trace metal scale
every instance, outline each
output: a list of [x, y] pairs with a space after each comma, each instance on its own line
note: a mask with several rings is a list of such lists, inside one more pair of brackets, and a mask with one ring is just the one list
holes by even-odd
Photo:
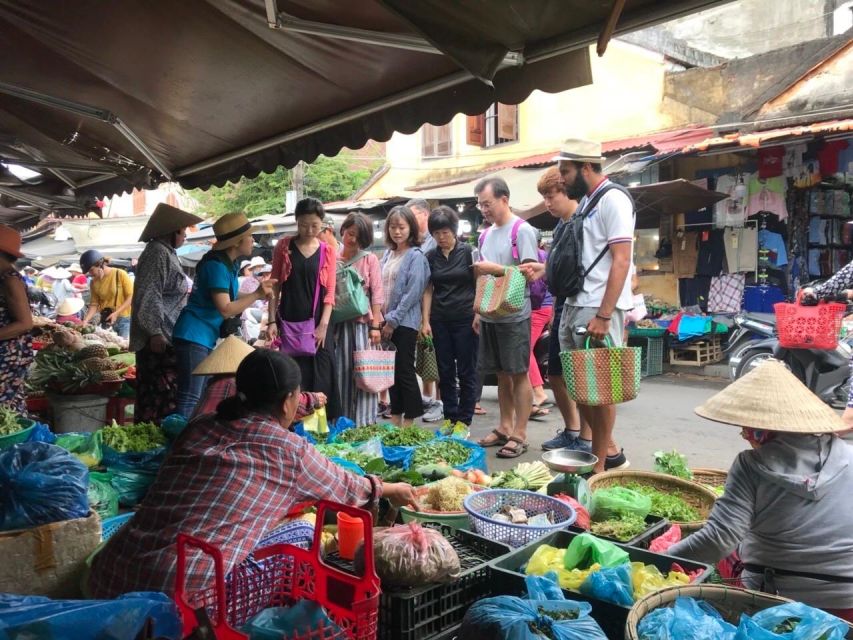
[[554, 480], [547, 485], [547, 494], [551, 496], [561, 493], [572, 497], [588, 510], [592, 507], [592, 495], [586, 480], [583, 476], [590, 473], [598, 461], [597, 456], [586, 452], [568, 449], [556, 449], [543, 454], [541, 458], [544, 464], [550, 469], [558, 473]]

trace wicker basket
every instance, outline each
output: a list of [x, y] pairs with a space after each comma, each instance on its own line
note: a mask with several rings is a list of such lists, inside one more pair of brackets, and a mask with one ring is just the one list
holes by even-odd
[[650, 594], [637, 601], [630, 610], [626, 621], [625, 636], [626, 640], [639, 640], [638, 626], [643, 617], [658, 608], [669, 606], [679, 597], [691, 597], [707, 601], [717, 609], [726, 621], [737, 626], [742, 613], [751, 615], [768, 608], [790, 602], [788, 599], [755, 591], [721, 585], [689, 585], [689, 586], [665, 588]]
[[691, 470], [693, 474], [693, 481], [700, 484], [713, 487], [725, 485], [729, 471], [719, 469], [709, 468], [695, 468]]
[[674, 524], [679, 524], [683, 534], [695, 532], [704, 525], [716, 499], [715, 493], [710, 489], [700, 484], [665, 474], [639, 471], [611, 471], [592, 476], [588, 481], [589, 488], [593, 493], [598, 489], [616, 486], [622, 486], [635, 482], [643, 485], [647, 485], [662, 491], [679, 491], [686, 502], [699, 511], [702, 516], [702, 520], [693, 522], [680, 522], [670, 521]]

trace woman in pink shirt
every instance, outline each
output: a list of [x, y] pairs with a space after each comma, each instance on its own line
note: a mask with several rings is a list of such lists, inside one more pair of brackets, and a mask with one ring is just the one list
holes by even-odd
[[335, 324], [336, 358], [336, 371], [343, 415], [350, 417], [358, 426], [376, 423], [378, 416], [378, 396], [358, 388], [355, 384], [353, 369], [353, 351], [369, 349], [369, 345], [378, 345], [381, 340], [380, 327], [382, 320], [381, 307], [384, 302], [384, 296], [381, 272], [378, 258], [367, 250], [373, 242], [373, 229], [370, 220], [362, 213], [351, 213], [341, 226], [342, 251], [338, 258], [339, 264], [350, 264], [360, 275], [371, 306], [367, 314], [355, 319]]

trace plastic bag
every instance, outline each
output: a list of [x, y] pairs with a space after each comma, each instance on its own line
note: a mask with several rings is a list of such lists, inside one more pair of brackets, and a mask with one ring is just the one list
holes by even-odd
[[83, 637], [101, 640], [125, 640], [138, 634], [150, 618], [153, 624], [153, 637], [179, 640], [182, 636], [182, 624], [174, 601], [163, 593], [147, 592], [126, 593], [113, 600], [53, 600], [40, 596], [20, 596], [0, 593], [0, 638], [36, 638], [54, 640], [78, 640]]
[[145, 452], [119, 452], [105, 444], [101, 447], [103, 452], [102, 459], [103, 465], [109, 469], [118, 468], [131, 471], [156, 473], [165, 458], [166, 451], [166, 447], [161, 447]]
[[111, 484], [117, 490], [119, 502], [122, 506], [133, 507], [143, 499], [149, 488], [156, 478], [156, 473], [146, 472], [145, 471], [139, 472], [116, 467], [109, 470], [112, 477]]
[[366, 474], [364, 470], [360, 466], [354, 462], [335, 456], [331, 456], [329, 460], [339, 466], [359, 476], [365, 476]]
[[631, 570], [631, 564], [623, 564], [618, 566], [606, 568], [591, 573], [580, 587], [580, 593], [607, 602], [628, 607], [633, 606], [634, 601]]
[[569, 570], [577, 568], [585, 569], [594, 563], [598, 563], [603, 567], [612, 567], [628, 563], [629, 555], [627, 551], [618, 547], [614, 543], [600, 539], [590, 534], [582, 534], [575, 537], [566, 550], [564, 557], [564, 567]]
[[330, 432], [329, 430], [325, 406], [315, 409], [310, 415], [303, 417], [303, 428], [307, 431], [323, 436]]
[[564, 563], [565, 550], [546, 545], [540, 545], [528, 561], [525, 571], [528, 576], [545, 576], [551, 574], [555, 574], [560, 587], [564, 589], [578, 591], [581, 585], [591, 573], [600, 569], [602, 565], [594, 564], [583, 570], [577, 568], [569, 570], [565, 568]]
[[665, 577], [655, 565], [646, 565], [640, 562], [631, 563], [632, 571], [632, 586], [635, 599], [639, 599], [653, 592], [667, 587], [688, 585], [691, 581], [690, 576], [683, 572], [673, 569]]
[[161, 421], [161, 427], [168, 439], [172, 440], [176, 439], [188, 424], [188, 420], [182, 414], [171, 414]]
[[70, 452], [89, 468], [97, 467], [101, 462], [102, 458], [102, 436], [100, 431], [95, 432], [79, 433], [67, 433], [57, 436], [55, 444]]
[[[451, 545], [437, 530], [425, 528], [413, 522], [408, 524], [377, 531], [373, 538], [375, 570], [385, 586], [409, 587], [437, 583], [446, 583], [455, 581], [461, 572], [461, 564], [456, 551]], [[363, 544], [357, 550], [355, 556], [356, 573], [361, 573], [364, 561], [363, 556]]]
[[[734, 640], [773, 640], [777, 639], [792, 640], [843, 640], [851, 629], [846, 622], [822, 610], [797, 602], [792, 602], [766, 609], [756, 613], [752, 617], [742, 616]], [[782, 632], [773, 632], [777, 627], [792, 618], [799, 619], [792, 631]]]
[[78, 460], [62, 448], [42, 442], [27, 442], [14, 445], [0, 453], [0, 531], [35, 527], [48, 523], [86, 517], [90, 511], [87, 496], [88, 480], [88, 469]]
[[99, 472], [90, 472], [89, 477], [89, 485], [87, 494], [89, 505], [99, 515], [102, 520], [112, 517], [118, 514], [119, 504], [119, 494], [112, 485], [112, 474]]
[[278, 640], [282, 638], [299, 637], [305, 637], [322, 628], [324, 632], [321, 637], [338, 637], [338, 633], [343, 635], [340, 629], [328, 615], [324, 608], [315, 601], [301, 600], [289, 607], [274, 607], [263, 610], [253, 618], [243, 627], [242, 632], [249, 635], [250, 640]]
[[680, 525], [674, 524], [661, 535], [650, 542], [649, 551], [655, 553], [666, 553], [671, 546], [681, 540], [682, 536]]
[[589, 513], [586, 508], [582, 505], [574, 498], [565, 494], [555, 494], [554, 498], [563, 502], [574, 508], [577, 515], [573, 525], [588, 531], [591, 526], [591, 518]]
[[362, 444], [355, 448], [356, 452], [364, 455], [372, 459], [380, 458], [384, 458], [383, 446], [380, 437], [375, 437]]
[[346, 417], [340, 417], [334, 421], [329, 423], [329, 431], [327, 435], [327, 442], [331, 443], [336, 441], [337, 436], [342, 432], [356, 426], [352, 420]]
[[672, 607], [662, 607], [655, 609], [644, 616], [638, 624], [638, 635], [641, 640], [680, 640], [687, 638], [694, 640], [734, 640], [736, 628], [724, 620], [715, 609], [703, 601], [687, 597], [678, 597]]
[[623, 487], [617, 486], [597, 490], [593, 495], [592, 517], [597, 521], [601, 521], [613, 519], [618, 519], [624, 515], [633, 515], [643, 519], [651, 512], [651, 498]]
[[42, 423], [36, 422], [33, 429], [28, 436], [27, 442], [44, 442], [50, 444], [55, 444], [57, 437], [50, 429], [48, 425]]

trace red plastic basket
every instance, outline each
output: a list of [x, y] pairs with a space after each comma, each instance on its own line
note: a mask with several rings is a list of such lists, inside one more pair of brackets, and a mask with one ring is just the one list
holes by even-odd
[[[269, 607], [288, 606], [299, 600], [307, 599], [321, 604], [336, 626], [316, 628], [306, 635], [288, 636], [288, 640], [375, 640], [377, 631], [380, 583], [374, 569], [371, 514], [365, 510], [329, 502], [317, 502], [317, 525], [311, 550], [304, 550], [285, 543], [254, 551], [255, 566], [240, 565], [233, 570], [226, 587], [222, 556], [218, 549], [191, 536], [179, 534], [177, 542], [177, 567], [175, 600], [183, 618], [183, 635], [188, 636], [198, 625], [197, 609], [204, 609], [218, 640], [244, 640], [248, 637], [234, 629], [243, 627], [255, 614]], [[321, 556], [322, 523], [327, 511], [342, 512], [362, 520], [364, 524], [364, 552], [365, 568], [363, 577], [348, 574], [324, 562]], [[188, 594], [184, 588], [188, 548], [195, 548], [210, 556], [215, 565], [215, 582], [212, 588]]]
[[778, 303], [774, 304], [779, 342], [782, 347], [793, 349], [833, 349], [837, 346], [843, 315], [846, 309], [846, 305], [833, 302], [821, 302], [814, 306], [804, 306], [799, 304], [799, 295], [796, 303]]

